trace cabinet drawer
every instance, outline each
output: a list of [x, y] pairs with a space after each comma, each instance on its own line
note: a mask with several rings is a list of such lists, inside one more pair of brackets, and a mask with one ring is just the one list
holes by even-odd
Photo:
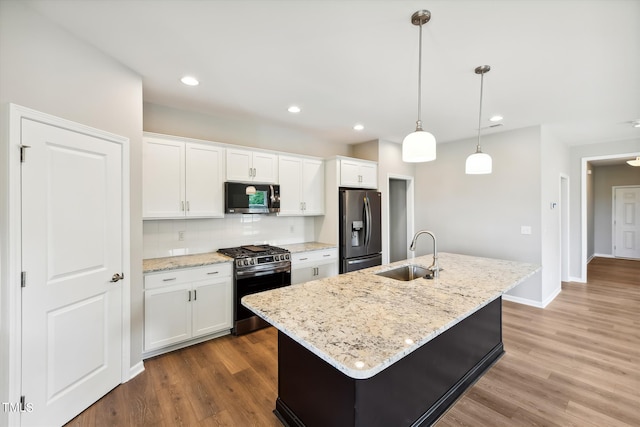
[[224, 262], [201, 267], [180, 269], [164, 272], [152, 273], [146, 274], [144, 278], [144, 285], [145, 289], [150, 289], [183, 283], [200, 281], [215, 278], [230, 277], [232, 273], [232, 266], [231, 262]]
[[313, 251], [303, 252], [292, 254], [292, 264], [302, 264], [311, 262], [314, 263], [331, 260], [337, 259], [338, 254], [337, 252], [337, 248], [331, 248], [333, 249], [319, 250]]

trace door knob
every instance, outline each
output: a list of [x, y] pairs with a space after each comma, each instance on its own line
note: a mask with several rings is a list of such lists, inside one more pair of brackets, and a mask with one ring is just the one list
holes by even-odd
[[117, 282], [124, 279], [124, 273], [120, 274], [121, 273], [115, 273], [112, 277], [111, 282]]

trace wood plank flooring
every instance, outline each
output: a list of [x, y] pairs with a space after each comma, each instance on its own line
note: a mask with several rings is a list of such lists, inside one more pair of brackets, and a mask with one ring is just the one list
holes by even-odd
[[[588, 265], [588, 284], [563, 283], [563, 291], [546, 309], [538, 309], [505, 301], [503, 305], [503, 337], [506, 353], [478, 382], [471, 387], [437, 423], [437, 427], [464, 426], [640, 426], [640, 277], [640, 261], [596, 258]], [[272, 412], [277, 394], [277, 335], [275, 329], [269, 328], [240, 337], [228, 336], [146, 360], [144, 372], [127, 383], [120, 385], [70, 422], [67, 426], [254, 426], [277, 427], [282, 426]]]

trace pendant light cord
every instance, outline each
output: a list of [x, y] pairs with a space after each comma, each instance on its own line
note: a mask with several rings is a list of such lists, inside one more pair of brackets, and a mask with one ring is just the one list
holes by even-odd
[[419, 56], [418, 79], [418, 115], [416, 123], [416, 131], [422, 131], [422, 125], [420, 117], [421, 117], [421, 77], [422, 71], [421, 73], [422, 55], [422, 21], [419, 26]]
[[484, 72], [482, 72], [481, 75], [481, 81], [480, 100], [479, 113], [478, 128], [477, 149], [477, 153], [481, 152], [480, 140], [481, 128], [482, 111], [483, 95], [483, 86]]

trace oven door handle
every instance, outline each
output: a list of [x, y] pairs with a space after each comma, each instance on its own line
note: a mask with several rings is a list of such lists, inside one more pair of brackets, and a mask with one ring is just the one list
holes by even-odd
[[241, 271], [237, 271], [235, 276], [239, 277], [246, 278], [255, 277], [291, 271], [291, 267], [289, 263], [289, 265], [276, 267], [269, 267], [263, 270]]

